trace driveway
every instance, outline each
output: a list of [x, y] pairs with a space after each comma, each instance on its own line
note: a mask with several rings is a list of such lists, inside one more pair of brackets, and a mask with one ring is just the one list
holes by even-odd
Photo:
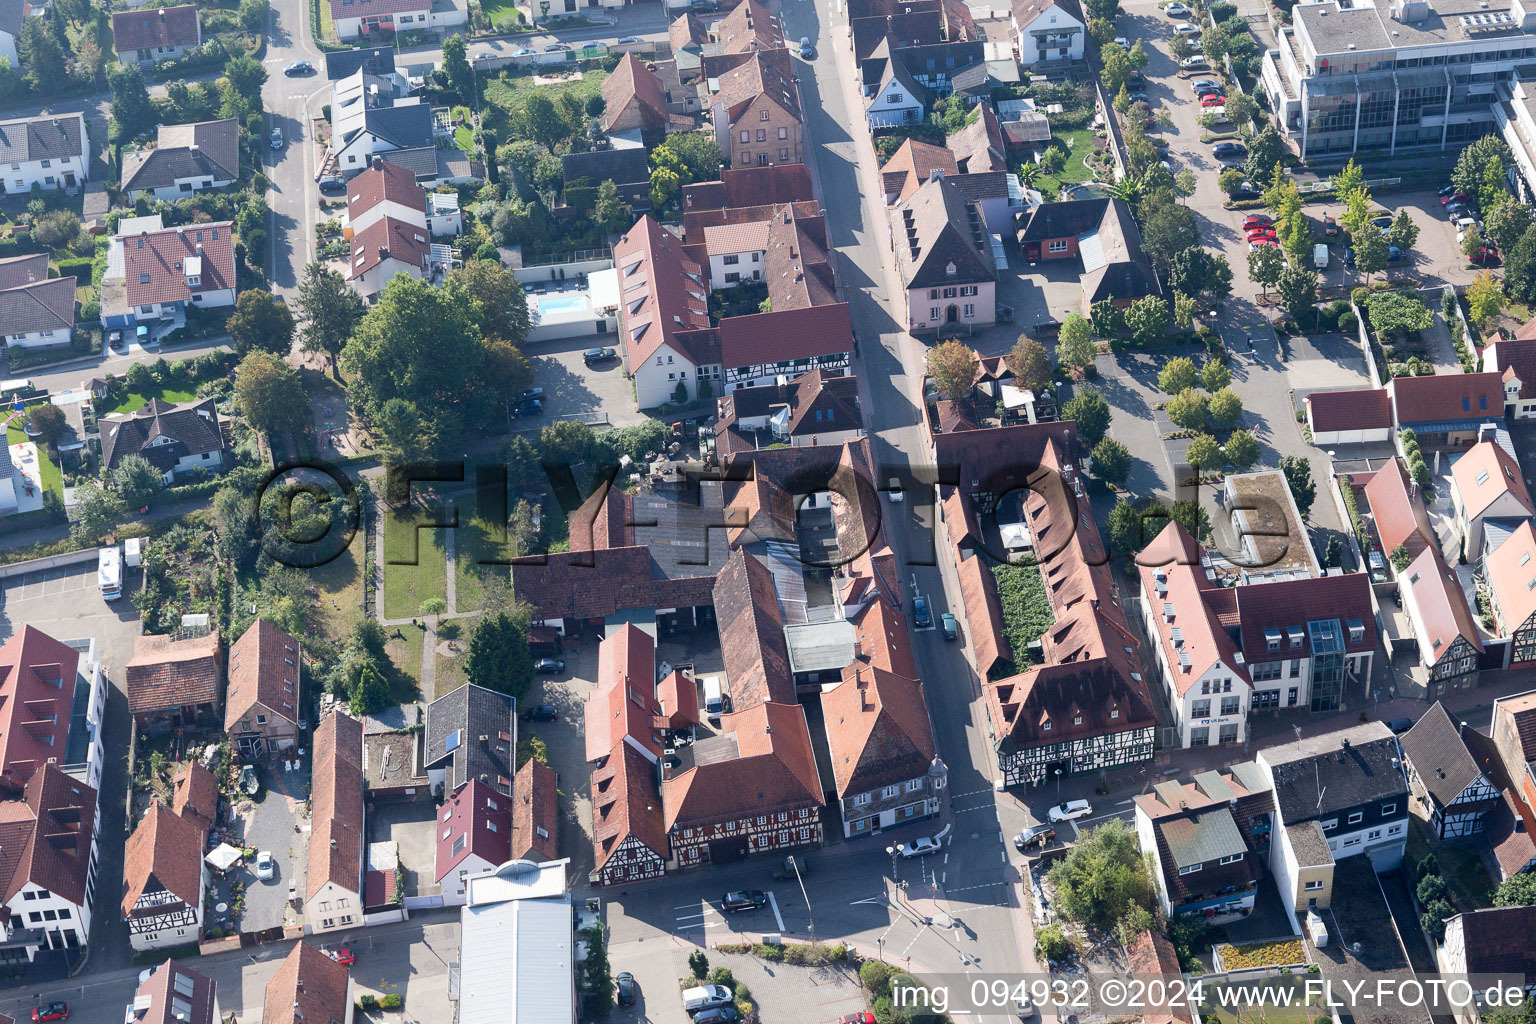
[[418, 799], [400, 799], [376, 800], [370, 805], [367, 816], [367, 839], [369, 843], [394, 841], [397, 845], [403, 875], [402, 882], [403, 894], [408, 896], [431, 895], [440, 891], [436, 878], [436, 805], [428, 793]]
[[611, 425], [621, 427], [643, 422], [646, 418], [637, 407], [633, 386], [623, 373], [622, 362], [616, 359], [596, 367], [586, 367], [581, 354], [591, 347], [615, 347], [621, 340], [610, 333], [530, 343], [524, 347], [534, 368], [534, 385], [545, 389], [541, 416], [517, 421], [518, 429], [544, 425], [562, 419], [584, 419], [590, 422], [605, 416]]
[[245, 883], [245, 905], [239, 925], [242, 932], [256, 932], [282, 927], [286, 918], [295, 920], [296, 916], [287, 906], [288, 887], [293, 884], [301, 901], [306, 897], [305, 877], [309, 832], [306, 804], [309, 797], [309, 763], [297, 771], [284, 772], [279, 761], [274, 767], [260, 768], [264, 788], [257, 803], [246, 799], [233, 807], [230, 826], [246, 847], [271, 852], [277, 864], [274, 878], [265, 881], [257, 879], [251, 865], [233, 869], [232, 877]]

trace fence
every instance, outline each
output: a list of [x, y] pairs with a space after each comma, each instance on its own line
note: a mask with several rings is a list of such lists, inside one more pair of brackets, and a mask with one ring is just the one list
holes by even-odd
[[[1301, 183], [1297, 185], [1297, 193], [1305, 195], [1333, 191], [1333, 183], [1331, 178], [1315, 182]], [[1367, 189], [1396, 187], [1402, 184], [1403, 179], [1399, 177], [1392, 178], [1372, 179], [1363, 182]]]
[[19, 562], [0, 567], [0, 581], [15, 576], [62, 566], [95, 562], [98, 558], [98, 548], [92, 547], [86, 549]]

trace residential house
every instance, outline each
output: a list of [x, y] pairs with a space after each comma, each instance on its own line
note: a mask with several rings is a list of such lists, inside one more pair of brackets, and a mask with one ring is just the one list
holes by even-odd
[[420, 280], [429, 277], [430, 236], [427, 228], [384, 214], [367, 228], [352, 235], [347, 276], [349, 284], [371, 303], [391, 280], [401, 273]]
[[1384, 565], [1398, 548], [1402, 547], [1411, 559], [1416, 558], [1432, 543], [1435, 535], [1416, 485], [1409, 478], [1407, 468], [1402, 459], [1395, 457], [1376, 471], [1364, 485], [1364, 492], [1382, 556]]
[[325, 79], [334, 82], [350, 77], [361, 69], [369, 74], [382, 76], [394, 73], [396, 69], [396, 48], [390, 45], [367, 47], [354, 47], [347, 50], [329, 51], [324, 54]]
[[[1505, 796], [1517, 820], [1524, 825], [1527, 841], [1536, 835], [1536, 763], [1536, 700], [1536, 690], [1499, 697], [1494, 700], [1490, 735], [1504, 773], [1502, 781], [1507, 780]], [[1517, 864], [1512, 866], [1505, 876], [1525, 869]], [[1532, 849], [1531, 857], [1536, 860], [1536, 849]]]
[[1217, 924], [1249, 915], [1254, 908], [1270, 844], [1274, 808], [1266, 777], [1252, 761], [1196, 775], [1191, 784], [1169, 781], [1154, 784], [1151, 791], [1135, 797], [1135, 825], [1141, 847], [1152, 859], [1153, 875], [1163, 912], [1170, 917], [1196, 913]]
[[791, 74], [781, 70], [780, 63], [759, 50], [712, 83], [709, 110], [721, 148], [733, 168], [802, 162], [803, 114], [798, 86]]
[[515, 698], [474, 684], [465, 684], [432, 702], [427, 709], [423, 760], [431, 785], [443, 787], [444, 797], [450, 796], [473, 780], [501, 795], [510, 799], [512, 793], [516, 737]]
[[48, 254], [39, 253], [0, 259], [0, 335], [8, 347], [33, 348], [69, 344], [76, 319], [75, 277], [48, 278]]
[[997, 743], [1005, 785], [1041, 785], [1058, 776], [1108, 770], [1151, 760], [1156, 716], [1141, 684], [1124, 675], [1105, 658], [1038, 666], [988, 687], [989, 709], [1000, 738]]
[[337, 38], [343, 41], [381, 39], [388, 41], [397, 31], [442, 31], [464, 26], [467, 22], [467, 10], [450, 0], [329, 0], [332, 22]]
[[855, 59], [859, 65], [876, 52], [883, 42], [893, 51], [902, 48], [977, 38], [977, 33], [972, 14], [967, 6], [958, 0], [851, 0], [846, 6]]
[[26, 623], [0, 647], [0, 788], [12, 795], [22, 792], [33, 777], [46, 763], [66, 764], [76, 677], [81, 659], [77, 650]]
[[724, 54], [737, 54], [785, 48], [786, 43], [780, 20], [757, 0], [742, 0], [723, 18], [710, 27], [709, 34], [713, 42], [717, 43]]
[[946, 146], [952, 153], [956, 162], [957, 172], [966, 174], [993, 171], [1008, 170], [1007, 141], [997, 114], [989, 102], [978, 105], [979, 114], [976, 119], [946, 139]]
[[9, 61], [11, 67], [18, 73], [23, 71], [24, 67], [20, 60], [17, 44], [31, 5], [28, 0], [5, 0], [0, 6], [0, 56]]
[[1486, 767], [1478, 762], [1465, 739], [1466, 723], [1453, 720], [1441, 702], [1437, 701], [1400, 739], [1412, 803], [1409, 808], [1427, 823], [1436, 837], [1442, 840], [1471, 837], [1484, 831], [1486, 817], [1501, 801], [1500, 792]]
[[353, 1024], [355, 1002], [353, 985], [349, 968], [333, 960], [317, 946], [302, 939], [296, 942], [266, 985], [260, 1024]]
[[218, 726], [222, 721], [219, 711], [222, 697], [223, 668], [219, 634], [215, 631], [205, 635], [179, 639], [164, 635], [144, 635], [136, 638], [133, 655], [124, 671], [129, 706], [136, 728], [159, 732], [175, 729]]
[[774, 206], [800, 202], [818, 202], [808, 169], [803, 163], [731, 168], [721, 171], [721, 179], [684, 185], [682, 192], [684, 215], [712, 209], [719, 210], [767, 205]]
[[604, 181], [614, 181], [619, 197], [634, 213], [642, 213], [650, 209], [649, 187], [650, 177], [649, 153], [645, 148], [607, 149], [562, 154], [563, 194], [569, 196], [575, 189], [590, 188], [594, 192]]
[[232, 222], [212, 222], [161, 229], [156, 216], [153, 230], [146, 226], [128, 235], [126, 219], [119, 224], [120, 233], [110, 244], [101, 300], [103, 325], [108, 328], [126, 328], [163, 321], [180, 322], [188, 306], [207, 308], [231, 306], [235, 303], [235, 269]]
[[25, 949], [29, 962], [39, 949], [73, 949], [87, 946], [91, 928], [98, 866], [96, 830], [99, 825], [97, 790], [47, 763], [31, 776], [20, 796], [0, 804], [0, 849], [6, 850], [3, 904], [7, 914], [2, 928], [6, 946]]
[[1536, 508], [1523, 480], [1520, 464], [1512, 453], [1492, 440], [1481, 440], [1451, 463], [1452, 488], [1451, 494], [1456, 524], [1461, 534], [1467, 559], [1474, 559], [1485, 553], [1484, 526], [1490, 520], [1507, 519], [1519, 521], [1536, 515]]
[[99, 420], [103, 467], [109, 471], [115, 469], [129, 455], [141, 455], [162, 473], [166, 484], [202, 473], [217, 473], [223, 470], [227, 444], [213, 398], [173, 405], [157, 398], [129, 414], [108, 416]]
[[558, 797], [556, 772], [547, 765], [530, 758], [515, 774], [512, 801], [510, 859], [544, 863], [557, 859]]
[[[89, 178], [90, 162], [90, 143], [83, 113], [44, 115], [0, 121], [0, 191], [13, 195], [30, 193], [34, 187], [50, 190], [61, 188], [74, 189]], [[8, 56], [13, 70], [20, 69], [9, 30], [0, 18], [0, 56]], [[5, 52], [8, 39], [12, 48], [9, 54]], [[19, 18], [15, 28], [19, 31]]]
[[462, 1024], [576, 1024], [580, 1004], [576, 983], [587, 942], [576, 930], [585, 927], [587, 918], [576, 919], [566, 877], [568, 861], [540, 864], [515, 860], [472, 880], [468, 901], [460, 916], [460, 994], [456, 1019]]
[[337, 709], [325, 717], [313, 732], [311, 807], [312, 828], [309, 838], [305, 896], [306, 930], [312, 934], [348, 928], [362, 924], [364, 812], [362, 767], [362, 723]]
[[1330, 907], [1336, 861], [1332, 844], [1317, 820], [1311, 820], [1283, 826], [1273, 847], [1271, 865], [1279, 863], [1280, 869], [1274, 872], [1276, 883], [1285, 906], [1294, 912]]
[[201, 940], [208, 867], [200, 855], [205, 848], [206, 833], [200, 825], [179, 816], [155, 800], [129, 837], [124, 855], [124, 893], [121, 903], [122, 916], [129, 928], [131, 947], [136, 951], [189, 945]]
[[600, 123], [604, 133], [610, 135], [640, 129], [664, 129], [669, 121], [666, 93], [662, 80], [654, 71], [648, 68], [632, 53], [625, 53], [614, 70], [602, 83], [602, 93], [605, 103]]
[[195, 824], [205, 832], [211, 832], [218, 819], [219, 790], [217, 780], [211, 771], [196, 760], [182, 762], [177, 770], [173, 782], [172, 811], [182, 818]]
[[[1536, 945], [1530, 938], [1536, 931], [1536, 906], [1505, 906], [1477, 909], [1457, 914], [1445, 922], [1445, 935], [1435, 950], [1437, 963], [1443, 975], [1449, 978], [1479, 978], [1494, 977], [1522, 979], [1527, 985], [1536, 973]], [[1507, 1012], [1503, 1006], [1487, 1005], [1487, 989], [1474, 980], [1471, 987], [1473, 998], [1469, 1004], [1456, 1006], [1452, 1015], [1459, 1024], [1478, 1024], [1485, 1016]]]
[[640, 408], [653, 408], [670, 401], [679, 383], [688, 391], [690, 379], [719, 379], [718, 339], [710, 331], [707, 288], [701, 266], [685, 257], [681, 241], [647, 214], [614, 245], [614, 257], [625, 301], [620, 313], [625, 369], [632, 375]]
[[225, 702], [224, 726], [241, 758], [257, 759], [291, 749], [298, 741], [301, 700], [300, 685], [302, 658], [301, 644], [298, 640], [264, 619], [257, 619], [229, 649], [228, 686]]
[[112, 34], [114, 51], [120, 63], [137, 63], [144, 67], [171, 61], [180, 61], [190, 50], [202, 44], [201, 28], [197, 9], [193, 4], [169, 7], [116, 12], [112, 16]]
[[689, 11], [675, 18], [669, 26], [668, 34], [674, 62], [682, 85], [692, 86], [697, 84], [702, 72], [702, 56], [705, 48], [713, 45], [708, 30], [698, 14]]
[[[961, 170], [960, 156], [948, 149], [909, 138], [888, 160], [881, 170], [887, 207], [908, 201], [932, 178], [942, 174], [966, 201], [974, 204], [981, 216], [981, 227], [986, 234], [999, 236], [1012, 232], [1015, 219], [1025, 203], [1025, 193], [1017, 178], [1001, 166], [990, 166], [990, 150], [965, 154], [965, 170]], [[988, 252], [995, 263], [998, 250], [989, 247]], [[979, 144], [985, 144], [984, 134]]]
[[1536, 320], [1523, 326], [1510, 339], [1496, 333], [1483, 350], [1481, 368], [1485, 372], [1495, 372], [1501, 375], [1504, 397], [1504, 411], [1507, 416], [1517, 419], [1536, 417], [1536, 325]]
[[1472, 688], [1478, 684], [1483, 643], [1464, 592], [1455, 573], [1446, 563], [1436, 547], [1430, 545], [1398, 577], [1398, 592], [1418, 646], [1418, 664], [1411, 676], [1414, 683], [1423, 687], [1427, 699], [1442, 699], [1453, 691]]
[[979, 208], [965, 197], [941, 172], [922, 184], [912, 196], [893, 210], [893, 242], [902, 279], [907, 290], [909, 326], [913, 330], [935, 330], [950, 324], [984, 325], [996, 322], [996, 290], [997, 271]]
[[1188, 1005], [1177, 996], [1177, 983], [1183, 976], [1177, 953], [1168, 938], [1154, 926], [1142, 932], [1130, 943], [1127, 952], [1127, 962], [1131, 976], [1148, 981], [1148, 998], [1141, 1010], [1141, 1024], [1191, 1024], [1193, 1016]]
[[145, 197], [164, 200], [176, 200], [203, 189], [227, 187], [240, 178], [239, 127], [237, 119], [229, 119], [158, 127], [156, 146], [123, 153], [122, 192], [133, 200]]
[[473, 778], [445, 800], [438, 815], [435, 863], [435, 876], [441, 888], [444, 905], [461, 906], [466, 902], [467, 880], [470, 875], [492, 870], [510, 859], [512, 799]]
[[1120, 199], [1109, 198], [1066, 202], [1043, 203], [1021, 218], [1017, 236], [1027, 261], [1077, 258], [1083, 264], [1081, 313], [1087, 314], [1093, 304], [1109, 299], [1122, 308], [1147, 295], [1161, 295], [1163, 290], [1149, 259], [1142, 250], [1142, 237], [1128, 205]]
[[212, 979], [177, 960], [169, 958], [152, 968], [149, 977], [139, 983], [132, 1002], [126, 1007], [124, 1024], [221, 1024], [223, 1017], [220, 1010], [216, 984]]
[[861, 63], [861, 85], [868, 129], [873, 130], [920, 123], [924, 118], [929, 100], [927, 89], [913, 78], [904, 61], [893, 58], [887, 41], [882, 40], [871, 55]]
[[1316, 446], [1357, 443], [1378, 443], [1390, 440], [1392, 432], [1391, 396], [1383, 387], [1309, 392], [1306, 397], [1307, 423]]
[[1020, 63], [1028, 69], [1044, 64], [1083, 60], [1087, 29], [1084, 14], [1076, 0], [1012, 0], [1012, 25], [1016, 34]]
[[715, 436], [717, 450], [723, 455], [777, 443], [787, 443], [792, 446], [837, 444], [860, 436], [864, 431], [858, 396], [858, 381], [852, 376], [832, 377], [817, 369], [784, 383], [739, 389], [716, 399], [717, 413]]
[[1505, 668], [1527, 668], [1536, 663], [1536, 565], [1531, 564], [1536, 556], [1536, 533], [1530, 519], [1525, 519], [1497, 546], [1483, 555], [1483, 570], [1497, 634], [1509, 638]]
[[[1408, 814], [1408, 787], [1396, 739], [1382, 722], [1372, 722], [1262, 750], [1256, 759], [1270, 781], [1277, 813], [1270, 865], [1283, 899], [1301, 908], [1310, 898], [1298, 872], [1303, 867], [1324, 869], [1322, 853], [1312, 848], [1309, 829], [1298, 827], [1316, 824], [1332, 860], [1366, 854], [1377, 872], [1397, 868], [1405, 849]], [[1312, 892], [1332, 891], [1327, 880]]]
[[[371, 166], [373, 154], [389, 155], [391, 162], [408, 167], [405, 153], [436, 150], [434, 121], [431, 108], [408, 93], [409, 87], [398, 73], [384, 78], [361, 69], [333, 85], [331, 107], [332, 141], [332, 162], [338, 173], [349, 175]], [[436, 177], [437, 161], [433, 158], [427, 177]], [[409, 166], [421, 181], [425, 168]]]
[[1503, 413], [1503, 383], [1499, 373], [1474, 373], [1415, 377], [1395, 377], [1386, 385], [1393, 402], [1393, 424], [1396, 432], [1411, 428], [1422, 447], [1468, 447], [1476, 442], [1483, 424], [1501, 421]]

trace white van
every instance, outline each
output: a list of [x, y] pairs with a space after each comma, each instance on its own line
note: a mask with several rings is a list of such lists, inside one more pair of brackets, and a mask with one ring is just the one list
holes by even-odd
[[712, 721], [718, 721], [723, 711], [723, 694], [719, 676], [706, 676], [703, 681], [703, 690], [707, 717]]
[[691, 1014], [706, 1009], [730, 1004], [733, 1000], [732, 992], [721, 985], [711, 984], [683, 990], [682, 997], [685, 1010]]
[[1329, 262], [1329, 249], [1327, 245], [1322, 243], [1318, 243], [1314, 245], [1313, 254], [1313, 259], [1315, 268], [1320, 270], [1327, 269]]

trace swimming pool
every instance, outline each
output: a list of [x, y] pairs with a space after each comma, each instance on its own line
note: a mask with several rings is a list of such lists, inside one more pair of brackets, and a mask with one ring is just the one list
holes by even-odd
[[557, 293], [537, 296], [537, 305], [541, 316], [548, 316], [552, 314], [584, 312], [588, 306], [587, 296], [580, 293]]

